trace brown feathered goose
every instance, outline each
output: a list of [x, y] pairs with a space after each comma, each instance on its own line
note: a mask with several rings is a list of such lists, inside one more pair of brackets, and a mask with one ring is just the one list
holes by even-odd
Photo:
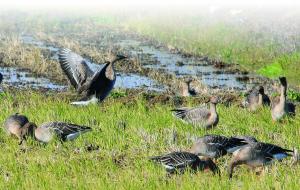
[[157, 162], [163, 165], [166, 169], [166, 171], [172, 174], [177, 173], [181, 174], [185, 172], [188, 169], [192, 169], [193, 171], [197, 171], [210, 170], [214, 173], [218, 172], [219, 170], [212, 160], [208, 158], [204, 160], [205, 159], [201, 159], [196, 155], [189, 152], [174, 152], [160, 156], [158, 156], [150, 157], [150, 160]]
[[260, 107], [265, 106], [270, 106], [270, 101], [269, 97], [265, 94], [263, 85], [258, 87], [258, 88], [251, 89], [253, 90], [248, 94], [244, 103], [246, 105], [244, 106], [248, 108], [252, 111], [254, 111], [256, 110]]
[[41, 141], [39, 142], [47, 143], [51, 141], [55, 136], [62, 141], [68, 141], [73, 140], [80, 136], [82, 134], [88, 132], [92, 130], [90, 127], [83, 126], [75, 124], [66, 123], [62, 122], [49, 122], [43, 124], [35, 130], [35, 136], [36, 140]]
[[186, 122], [195, 125], [193, 126], [198, 126], [206, 128], [210, 128], [216, 126], [218, 123], [219, 119], [218, 114], [216, 109], [216, 105], [218, 102], [218, 98], [213, 96], [210, 100], [210, 107], [208, 110], [206, 107], [200, 106], [202, 107], [188, 108], [184, 107], [171, 110], [174, 114], [174, 116], [181, 119]]
[[227, 154], [228, 153], [232, 153], [236, 151], [247, 144], [249, 143], [244, 140], [245, 139], [232, 137], [229, 138], [224, 136], [218, 135], [205, 135], [204, 137], [198, 138], [191, 148], [190, 152], [202, 157], [206, 157], [214, 159], [216, 159]]
[[266, 143], [258, 142], [250, 142], [249, 144], [243, 147], [234, 153], [231, 161], [228, 168], [229, 177], [231, 178], [233, 173], [233, 171], [236, 166], [244, 164], [249, 166], [253, 168], [270, 164], [274, 161], [277, 160], [281, 160], [287, 157], [288, 156], [292, 156], [288, 153], [290, 152], [294, 152], [291, 150], [285, 149], [275, 145]]
[[114, 69], [114, 63], [126, 58], [125, 56], [121, 55], [116, 55], [110, 62], [106, 62], [104, 66], [101, 70], [94, 72], [91, 69], [88, 65], [88, 62], [79, 55], [75, 53], [68, 49], [61, 49], [58, 54], [59, 58], [59, 62], [63, 71], [67, 76], [72, 86], [76, 89], [78, 93], [84, 96], [80, 101], [76, 102], [72, 102], [73, 105], [86, 105], [90, 103], [95, 103], [99, 101], [103, 101], [114, 87], [116, 76]]
[[292, 103], [291, 102], [287, 102], [287, 81], [285, 77], [280, 77], [279, 80], [281, 85], [280, 90], [280, 96], [275, 98], [272, 102], [272, 106], [271, 113], [273, 121], [277, 121], [281, 119], [283, 116], [288, 115], [295, 115], [295, 108], [296, 106]]
[[9, 116], [6, 120], [4, 124], [4, 128], [5, 128], [8, 134], [16, 136], [20, 141], [19, 144], [22, 144], [23, 140], [26, 140], [26, 137], [29, 136], [34, 136], [34, 130], [36, 127], [37, 126], [33, 123], [29, 122], [28, 118], [26, 116], [16, 113], [16, 114]]

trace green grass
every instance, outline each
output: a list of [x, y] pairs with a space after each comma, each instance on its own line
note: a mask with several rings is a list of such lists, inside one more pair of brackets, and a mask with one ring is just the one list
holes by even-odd
[[[287, 160], [270, 166], [266, 172], [259, 176], [243, 167], [236, 169], [233, 180], [228, 180], [226, 169], [230, 156], [226, 157], [217, 162], [221, 169], [221, 177], [214, 176], [210, 173], [200, 173], [194, 174], [188, 173], [168, 178], [163, 168], [148, 161], [147, 157], [169, 152], [177, 148], [184, 150], [190, 147], [192, 142], [186, 137], [191, 136], [201, 136], [209, 133], [227, 135], [225, 136], [244, 134], [255, 135], [259, 140], [277, 144], [287, 148], [299, 147], [300, 141], [299, 134], [300, 118], [298, 114], [294, 120], [286, 120], [282, 123], [272, 124], [269, 110], [264, 109], [252, 114], [236, 106], [226, 107], [222, 105], [217, 107], [220, 114], [220, 125], [215, 129], [208, 131], [197, 129], [174, 119], [168, 110], [175, 106], [170, 103], [164, 105], [149, 103], [142, 95], [126, 100], [126, 94], [111, 96], [102, 104], [79, 108], [69, 105], [70, 100], [67, 94], [47, 93], [42, 93], [28, 91], [3, 93], [0, 97], [1, 108], [0, 113], [0, 121], [4, 122], [9, 115], [17, 112], [27, 115], [30, 119], [38, 124], [50, 121], [64, 121], [87, 125], [93, 128], [92, 132], [85, 134], [75, 141], [62, 144], [56, 141], [45, 146], [30, 140], [22, 147], [17, 146], [17, 140], [7, 136], [4, 130], [0, 130], [0, 144], [1, 148], [0, 167], [0, 189], [105, 189], [172, 189], [299, 189], [300, 165], [291, 166], [291, 161]], [[88, 152], [83, 149], [87, 144], [100, 145], [99, 151]], [[176, 143], [170, 142], [171, 131], [176, 131], [179, 139]], [[126, 130], [121, 129], [117, 124], [122, 121], [126, 123]], [[195, 105], [193, 99], [189, 99], [186, 107]], [[79, 153], [74, 150], [81, 149]]]

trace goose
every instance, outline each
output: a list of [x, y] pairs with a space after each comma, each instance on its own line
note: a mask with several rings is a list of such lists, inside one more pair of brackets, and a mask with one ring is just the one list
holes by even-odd
[[34, 136], [34, 131], [36, 127], [36, 125], [28, 120], [28, 119], [25, 115], [21, 115], [17, 113], [16, 114], [9, 116], [6, 120], [4, 124], [4, 127], [8, 134], [17, 137], [19, 140], [19, 145], [21, 145], [24, 139], [25, 141], [26, 139], [26, 137], [29, 136]]
[[192, 153], [188, 152], [173, 152], [171, 153], [159, 156], [150, 157], [150, 160], [153, 161], [157, 162], [163, 165], [168, 173], [172, 174], [177, 173], [181, 174], [185, 172], [187, 169], [191, 169], [193, 171], [198, 171], [211, 170], [214, 174], [218, 172], [219, 170], [212, 160], [208, 158], [204, 160], [205, 159], [201, 159], [196, 155]]
[[82, 126], [75, 124], [66, 123], [62, 122], [49, 122], [43, 124], [39, 127], [35, 129], [35, 139], [43, 143], [48, 143], [56, 136], [59, 140], [64, 141], [70, 141], [75, 139], [81, 135], [82, 134], [88, 132], [92, 130], [90, 127]]
[[171, 110], [172, 111], [174, 116], [182, 120], [195, 126], [200, 126], [205, 128], [208, 129], [217, 125], [219, 120], [218, 114], [216, 109], [216, 105], [218, 102], [218, 98], [216, 97], [211, 97], [210, 102], [210, 109], [206, 109], [208, 108], [202, 106], [200, 107], [190, 108], [184, 107]]
[[290, 152], [294, 152], [291, 150], [285, 149], [273, 144], [258, 142], [252, 142], [242, 148], [234, 153], [231, 161], [228, 168], [229, 178], [232, 178], [234, 168], [239, 165], [243, 165], [244, 164], [249, 166], [253, 168], [267, 165], [277, 160], [281, 160], [292, 155], [288, 153]]
[[243, 139], [232, 137], [228, 138], [224, 136], [218, 135], [205, 135], [204, 137], [198, 138], [191, 148], [190, 152], [202, 157], [207, 157], [212, 159], [216, 159], [227, 154], [228, 153], [232, 153], [234, 152], [248, 143]]
[[265, 94], [263, 86], [259, 86], [257, 90], [257, 88], [253, 89], [250, 93], [246, 98], [245, 103], [244, 101], [244, 106], [250, 109], [250, 111], [254, 111], [258, 109], [259, 107], [264, 106], [270, 106], [270, 101], [269, 97]]
[[272, 102], [271, 114], [273, 121], [278, 121], [286, 115], [295, 115], [295, 107], [296, 107], [293, 103], [289, 102], [287, 102], [287, 97], [286, 99], [287, 93], [287, 82], [286, 77], [279, 77], [280, 85], [281, 83], [280, 92], [280, 96], [275, 98]]
[[72, 86], [76, 89], [78, 93], [84, 96], [80, 101], [72, 102], [71, 105], [87, 105], [91, 103], [95, 103], [103, 101], [106, 98], [113, 88], [116, 80], [116, 75], [114, 69], [114, 63], [115, 63], [126, 58], [125, 56], [121, 55], [117, 55], [109, 62], [105, 62], [104, 66], [101, 70], [94, 72], [91, 69], [88, 65], [88, 62], [79, 55], [73, 52], [69, 49], [61, 49], [58, 54], [59, 60], [60, 65], [63, 71], [67, 76]]

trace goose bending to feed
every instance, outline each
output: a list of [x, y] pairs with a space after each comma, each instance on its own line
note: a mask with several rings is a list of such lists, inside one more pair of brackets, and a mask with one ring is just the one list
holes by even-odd
[[202, 171], [207, 170], [211, 170], [214, 174], [219, 171], [218, 167], [216, 166], [212, 160], [208, 158], [204, 160], [200, 159], [197, 155], [187, 152], [174, 152], [160, 156], [158, 156], [150, 157], [150, 160], [160, 163], [165, 167], [167, 172], [171, 174], [177, 173], [181, 174], [185, 172], [187, 169], [191, 169], [193, 171], [198, 171], [198, 170]]
[[232, 178], [233, 171], [236, 166], [245, 164], [253, 168], [263, 166], [270, 164], [276, 160], [281, 160], [289, 156], [291, 156], [290, 152], [294, 152], [291, 150], [285, 149], [275, 145], [267, 143], [257, 142], [252, 142], [254, 143], [250, 143], [234, 153], [228, 169], [230, 179], [231, 178]]
[[72, 102], [73, 105], [86, 105], [90, 103], [95, 103], [99, 101], [103, 101], [108, 95], [113, 88], [116, 80], [116, 75], [114, 69], [114, 63], [115, 63], [126, 58], [125, 56], [121, 55], [116, 55], [110, 62], [106, 62], [104, 66], [101, 70], [94, 72], [91, 69], [88, 65], [88, 62], [79, 55], [75, 53], [68, 49], [61, 49], [58, 54], [59, 58], [59, 62], [62, 69], [67, 76], [72, 86], [76, 89], [78, 93], [84, 96], [80, 101], [76, 102]]
[[251, 91], [250, 94], [248, 94], [244, 103], [244, 106], [248, 108], [252, 111], [254, 111], [258, 109], [259, 107], [266, 106], [270, 106], [270, 101], [269, 97], [265, 94], [263, 86], [259, 86], [258, 89], [256, 88]]
[[16, 113], [16, 114], [9, 116], [6, 120], [4, 124], [4, 127], [9, 135], [11, 135], [15, 136], [20, 140], [19, 144], [22, 144], [23, 140], [26, 140], [26, 137], [29, 136], [34, 136], [34, 131], [36, 127], [37, 126], [33, 123], [29, 122], [28, 118], [26, 116]]
[[50, 142], [56, 135], [61, 141], [66, 141], [73, 140], [80, 136], [82, 134], [88, 132], [92, 130], [90, 127], [82, 126], [74, 124], [67, 123], [61, 122], [49, 122], [43, 124], [35, 130], [35, 139], [41, 142], [46, 143]]
[[208, 110], [206, 107], [200, 106], [202, 107], [188, 108], [184, 107], [171, 110], [173, 112], [174, 116], [182, 120], [195, 126], [198, 126], [203, 127], [208, 129], [217, 125], [219, 120], [218, 114], [216, 108], [216, 106], [218, 102], [218, 98], [213, 96], [210, 100], [210, 107]]
[[191, 148], [190, 152], [202, 157], [206, 157], [214, 159], [216, 159], [227, 154], [228, 153], [232, 153], [249, 143], [243, 139], [232, 137], [228, 138], [224, 136], [216, 135], [205, 135], [197, 140], [193, 145]]
[[279, 80], [281, 85], [280, 90], [280, 96], [275, 98], [272, 102], [272, 106], [271, 113], [273, 121], [277, 121], [284, 117], [286, 115], [290, 115], [294, 116], [295, 114], [295, 107], [296, 107], [293, 103], [289, 102], [287, 102], [287, 82], [286, 77], [280, 77]]

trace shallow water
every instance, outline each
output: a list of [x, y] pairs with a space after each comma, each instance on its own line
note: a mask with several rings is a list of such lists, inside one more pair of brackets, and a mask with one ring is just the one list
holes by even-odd
[[30, 71], [26, 71], [21, 69], [10, 67], [0, 67], [0, 73], [2, 73], [3, 77], [3, 81], [1, 82], [5, 85], [13, 86], [19, 88], [29, 88], [40, 89], [40, 88], [44, 89], [48, 89], [60, 91], [66, 89], [66, 86], [57, 84], [52, 82], [48, 79], [43, 77], [37, 77], [33, 75]]
[[[148, 68], [162, 70], [168, 73], [174, 74], [178, 77], [185, 77], [192, 76], [197, 78], [201, 80], [203, 84], [210, 87], [219, 88], [230, 88], [240, 90], [244, 90], [253, 86], [253, 83], [248, 81], [246, 82], [237, 80], [238, 77], [245, 77], [254, 78], [254, 76], [250, 74], [228, 73], [224, 73], [225, 69], [219, 69], [213, 66], [209, 63], [198, 58], [192, 57], [184, 57], [183, 55], [172, 53], [167, 50], [163, 48], [156, 47], [150, 46], [136, 40], [122, 40], [116, 44], [123, 49], [128, 50], [130, 55], [138, 57], [144, 68]], [[146, 59], [142, 57], [147, 57]]]

